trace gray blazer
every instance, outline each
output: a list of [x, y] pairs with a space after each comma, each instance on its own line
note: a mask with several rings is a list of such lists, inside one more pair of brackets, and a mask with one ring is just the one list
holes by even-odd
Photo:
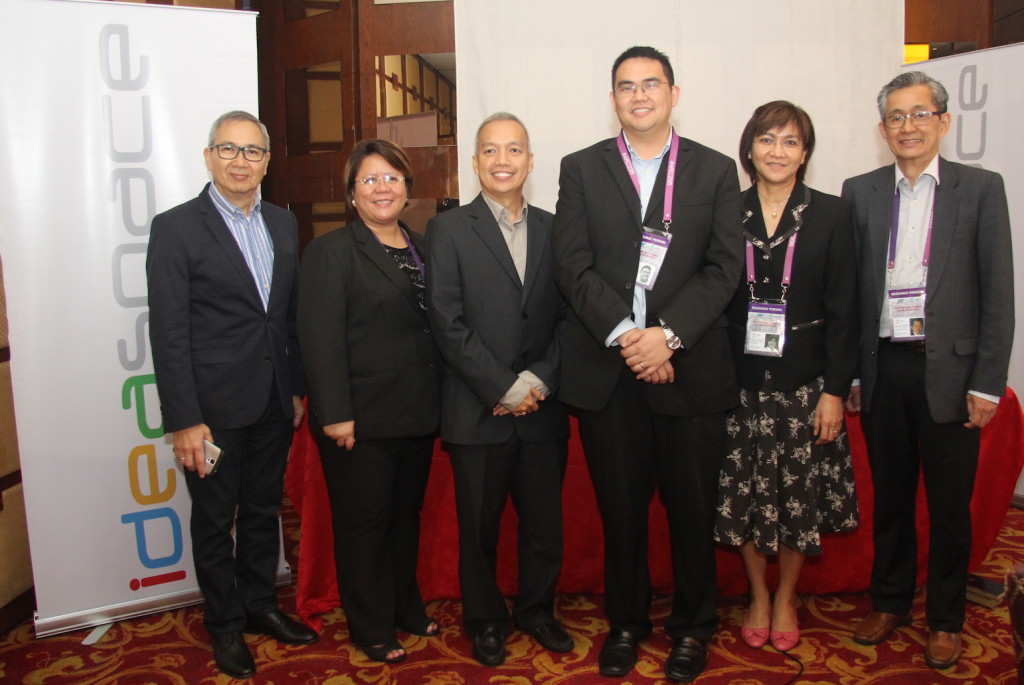
[[[1002, 177], [996, 173], [940, 159], [939, 169], [940, 183], [936, 190], [930, 262], [926, 285], [926, 396], [932, 419], [937, 422], [965, 421], [967, 416], [965, 395], [970, 390], [997, 396], [1004, 395], [1014, 328], [1014, 291], [1010, 223]], [[861, 325], [860, 368], [862, 408], [870, 412], [877, 367], [878, 330], [886, 288], [886, 267], [891, 206], [895, 188], [895, 168], [891, 165], [845, 181], [841, 195], [853, 205], [856, 250], [859, 270]]]
[[[556, 399], [562, 350], [555, 330], [563, 318], [564, 304], [553, 280], [550, 240], [552, 214], [531, 205], [527, 211], [527, 258], [525, 283], [521, 282], [498, 224], [481, 194], [471, 204], [436, 215], [427, 224], [432, 263], [427, 273], [428, 311], [434, 335], [446, 363], [442, 396], [441, 438], [454, 444], [493, 444], [505, 441], [515, 434], [524, 441], [545, 441], [568, 437], [567, 409]], [[492, 416], [492, 410], [523, 370], [530, 370], [546, 384], [553, 395], [540, 403], [540, 410], [522, 417]]]

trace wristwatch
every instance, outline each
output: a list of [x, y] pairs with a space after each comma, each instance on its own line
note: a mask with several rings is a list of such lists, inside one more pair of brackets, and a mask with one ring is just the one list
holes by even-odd
[[662, 322], [662, 328], [666, 338], [666, 343], [669, 349], [674, 350], [681, 350], [686, 351], [680, 339], [668, 325]]

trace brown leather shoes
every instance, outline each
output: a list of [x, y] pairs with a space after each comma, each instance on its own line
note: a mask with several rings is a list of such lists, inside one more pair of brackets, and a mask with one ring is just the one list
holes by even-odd
[[951, 667], [958, 661], [962, 653], [961, 633], [957, 632], [931, 631], [928, 639], [925, 657], [926, 663], [934, 669], [943, 670]]
[[853, 636], [855, 642], [866, 645], [876, 645], [887, 639], [896, 628], [909, 623], [910, 619], [909, 615], [904, 615], [873, 611], [865, 617], [857, 627]]

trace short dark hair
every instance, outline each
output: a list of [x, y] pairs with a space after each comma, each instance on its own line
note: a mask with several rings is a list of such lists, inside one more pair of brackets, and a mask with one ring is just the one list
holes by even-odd
[[373, 155], [378, 155], [382, 157], [393, 167], [402, 174], [405, 180], [406, 191], [411, 194], [413, 186], [413, 181], [411, 165], [407, 156], [403, 149], [392, 141], [384, 139], [373, 138], [360, 141], [355, 145], [346, 162], [343, 174], [345, 180], [347, 199], [351, 203], [353, 198], [356, 176], [361, 165], [366, 158]]
[[880, 90], [877, 99], [878, 110], [881, 119], [885, 118], [887, 98], [893, 91], [920, 85], [927, 85], [931, 91], [932, 100], [938, 111], [944, 114], [947, 110], [949, 95], [942, 83], [921, 71], [902, 72], [895, 77]]
[[621, 64], [628, 59], [639, 58], [650, 59], [660, 62], [662, 66], [670, 86], [674, 86], [674, 73], [668, 57], [663, 53], [653, 47], [645, 46], [633, 46], [625, 51], [616, 58], [611, 71], [612, 88], [614, 89], [616, 84], [615, 79], [617, 71]]
[[815, 134], [813, 124], [808, 114], [803, 109], [788, 101], [776, 100], [759, 106], [748, 121], [741, 135], [739, 150], [740, 163], [752, 182], [756, 182], [756, 169], [750, 156], [755, 138], [773, 129], [780, 128], [792, 123], [798, 131], [806, 156], [796, 175], [797, 181], [802, 182], [815, 145]]

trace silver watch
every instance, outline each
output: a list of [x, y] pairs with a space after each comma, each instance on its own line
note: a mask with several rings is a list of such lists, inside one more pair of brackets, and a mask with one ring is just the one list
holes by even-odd
[[681, 340], [667, 324], [662, 323], [662, 328], [666, 338], [666, 343], [669, 349], [674, 350], [684, 349]]

